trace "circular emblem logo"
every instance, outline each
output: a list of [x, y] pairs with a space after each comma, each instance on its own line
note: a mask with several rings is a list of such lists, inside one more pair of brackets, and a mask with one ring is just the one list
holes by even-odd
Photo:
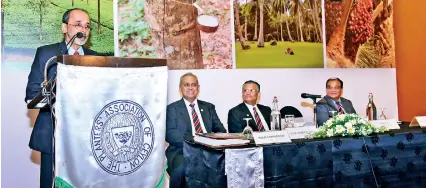
[[91, 133], [91, 144], [93, 155], [101, 168], [107, 172], [114, 175], [127, 175], [132, 173], [139, 169], [149, 157], [154, 145], [154, 131], [152, 123], [141, 105], [129, 100], [117, 100], [106, 105], [97, 115], [94, 120]]

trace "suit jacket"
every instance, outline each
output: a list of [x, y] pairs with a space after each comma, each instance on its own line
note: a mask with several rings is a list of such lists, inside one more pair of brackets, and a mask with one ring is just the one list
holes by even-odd
[[[68, 50], [63, 50], [63, 52], [60, 52], [61, 49], [65, 49], [66, 44], [64, 40], [63, 42], [48, 45], [37, 48], [36, 54], [32, 64], [30, 73], [28, 77], [28, 81], [26, 89], [26, 94], [25, 101], [33, 99], [41, 90], [40, 84], [44, 81], [44, 71], [47, 60], [54, 56], [66, 54]], [[53, 154], [53, 127], [51, 114], [50, 109], [41, 109], [37, 117], [30, 139], [29, 146], [30, 148], [44, 153]], [[51, 64], [48, 69], [48, 78], [50, 79], [56, 72], [57, 64]], [[87, 55], [96, 55], [96, 52], [85, 48], [83, 48], [84, 54]]]
[[[331, 98], [327, 96], [325, 96], [319, 101], [318, 102], [316, 106], [317, 106], [317, 122], [319, 126], [322, 126], [328, 119], [332, 117], [332, 113], [331, 115], [330, 111], [338, 111], [337, 108]], [[355, 109], [354, 109], [351, 101], [342, 97], [341, 98], [341, 104], [346, 114], [350, 114], [352, 113], [356, 114], [356, 113]]]
[[[242, 118], [251, 118], [253, 119], [249, 120], [249, 125], [253, 130], [254, 131], [259, 131], [256, 125], [254, 118], [251, 114], [245, 103], [244, 102], [240, 104], [229, 110], [228, 115], [228, 129], [230, 133], [238, 133], [243, 132], [244, 128], [245, 128], [247, 123], [245, 122], [247, 121]], [[270, 122], [271, 108], [260, 104], [257, 104], [257, 106], [265, 120], [269, 129], [270, 129]]]
[[[181, 152], [183, 152], [183, 140], [184, 136], [192, 136], [192, 126], [188, 111], [183, 98], [182, 99], [172, 103], [167, 106], [166, 119], [166, 141], [170, 144], [166, 150], [166, 156], [168, 161], [170, 167], [175, 156]], [[201, 116], [203, 120], [204, 126], [207, 132], [221, 132], [226, 133], [226, 130], [217, 115], [214, 104], [209, 103], [204, 101], [198, 100], [197, 102], [200, 110]]]

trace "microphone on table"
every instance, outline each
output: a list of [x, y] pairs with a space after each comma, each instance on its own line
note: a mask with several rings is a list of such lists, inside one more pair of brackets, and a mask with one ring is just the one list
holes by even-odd
[[321, 98], [321, 95], [317, 95], [313, 94], [302, 93], [301, 96], [303, 98], [309, 98], [313, 100], [314, 108], [314, 116], [313, 121], [317, 128], [318, 128], [317, 117], [316, 103], [316, 99], [319, 98]]
[[312, 99], [321, 98], [321, 95], [317, 95], [313, 94], [302, 93], [301, 96], [303, 98], [308, 98]]

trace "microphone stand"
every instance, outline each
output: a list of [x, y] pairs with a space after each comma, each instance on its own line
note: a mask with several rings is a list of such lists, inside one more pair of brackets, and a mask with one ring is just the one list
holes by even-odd
[[[50, 84], [54, 83], [56, 80], [56, 71], [54, 74], [51, 79], [48, 80], [48, 68], [51, 64], [57, 57], [58, 56], [52, 56], [46, 63], [44, 69], [44, 80], [41, 84], [40, 86], [42, 87], [42, 96], [47, 98], [48, 99], [47, 102], [50, 106], [51, 104], [51, 100], [53, 99], [51, 95], [52, 93], [53, 87], [52, 87], [49, 92], [46, 88], [47, 85]], [[64, 47], [60, 50], [58, 55], [63, 54], [64, 49], [67, 49], [68, 52], [69, 45], [72, 45], [76, 38], [81, 38], [85, 35], [83, 33], [79, 32], [72, 36], [68, 43], [66, 43], [65, 47]], [[58, 62], [53, 62], [56, 63]]]
[[314, 112], [313, 123], [315, 124], [316, 128], [318, 128], [317, 117], [317, 113], [316, 102], [316, 98], [312, 98], [313, 102], [313, 108]]
[[66, 43], [65, 47], [60, 50], [60, 54], [62, 54], [64, 49], [67, 49], [67, 51], [69, 47], [67, 46], [73, 43], [76, 38], [81, 38], [85, 35], [83, 33], [79, 32], [77, 33], [73, 36], [71, 38], [68, 43]]
[[[44, 70], [44, 80], [41, 84], [41, 87], [45, 87], [48, 82], [48, 68], [51, 64], [53, 60], [57, 58], [57, 56], [54, 56], [50, 58], [45, 65]], [[84, 34], [80, 32], [79, 32], [72, 36], [71, 38], [66, 45], [62, 48], [60, 50], [58, 55], [65, 53], [63, 52], [66, 48], [68, 52], [69, 45], [73, 45], [72, 44], [76, 38], [80, 38], [84, 36]], [[56, 75], [56, 71], [55, 74], [52, 76], [55, 77]]]

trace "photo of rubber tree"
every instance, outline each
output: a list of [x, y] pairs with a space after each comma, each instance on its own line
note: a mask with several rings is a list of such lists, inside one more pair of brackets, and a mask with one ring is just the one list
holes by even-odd
[[323, 50], [322, 11], [322, 0], [233, 0], [234, 7], [235, 37], [236, 67], [239, 68], [324, 68]]
[[2, 69], [8, 71], [29, 71], [37, 48], [41, 46], [60, 42], [64, 40], [64, 36], [61, 30], [62, 21], [62, 17], [65, 11], [72, 8], [82, 8], [88, 11], [91, 21], [91, 30], [89, 39], [85, 45], [91, 49], [107, 55], [113, 55], [114, 48], [113, 31], [113, 0], [2, 0], [1, 15], [2, 13], [1, 27], [2, 41]]
[[231, 19], [231, 7], [229, 0], [154, 0], [118, 0], [118, 44], [119, 56], [132, 57], [166, 58], [168, 61], [168, 69], [233, 69], [232, 52]]
[[326, 49], [326, 66], [329, 68], [395, 68], [395, 47], [394, 38], [393, 15], [393, 0], [343, 0], [339, 1], [333, 0], [325, 0], [325, 16], [326, 40], [327, 44]]

